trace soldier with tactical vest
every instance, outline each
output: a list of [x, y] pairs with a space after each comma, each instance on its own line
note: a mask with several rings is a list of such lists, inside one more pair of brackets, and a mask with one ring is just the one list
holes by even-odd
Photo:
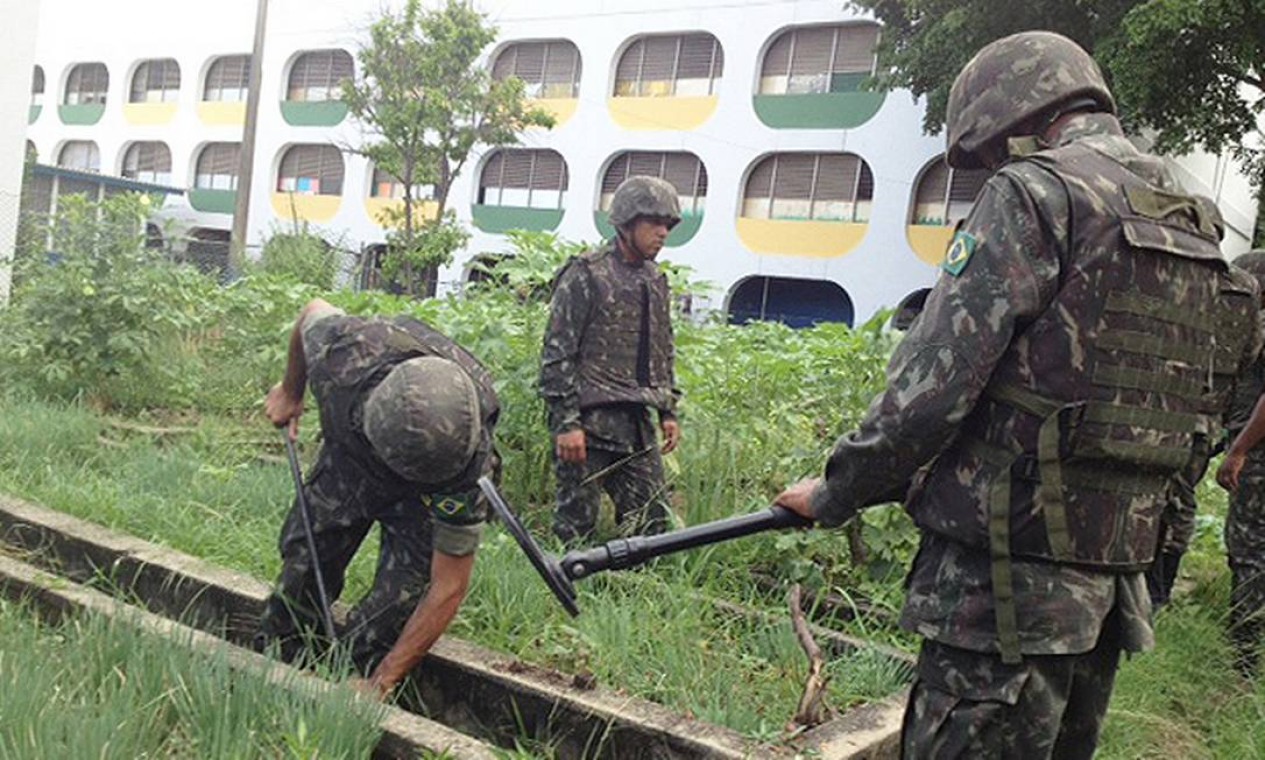
[[[1227, 432], [1232, 436], [1238, 432], [1231, 424], [1231, 402], [1244, 375], [1260, 355], [1262, 337], [1260, 320], [1261, 284], [1253, 273], [1240, 267], [1237, 259], [1222, 281], [1217, 309], [1218, 326], [1215, 338], [1214, 372], [1211, 389], [1204, 400], [1208, 429], [1196, 438], [1196, 446], [1187, 464], [1173, 480], [1161, 517], [1161, 527], [1156, 557], [1146, 576], [1153, 607], [1156, 611], [1169, 601], [1181, 561], [1194, 535], [1197, 508], [1196, 489], [1206, 473], [1210, 462]], [[1211, 199], [1200, 199], [1207, 203], [1210, 214], [1221, 220]], [[1239, 429], [1247, 418], [1244, 414], [1238, 425]]]
[[924, 638], [902, 734], [904, 757], [1090, 757], [1094, 751], [1121, 653], [1153, 647], [1150, 604], [1143, 573], [1155, 554], [1160, 511], [1167, 485], [1187, 461], [1205, 422], [1204, 401], [1213, 367], [1214, 311], [1226, 267], [1205, 205], [1183, 193], [1160, 159], [1139, 152], [1122, 133], [1111, 94], [1091, 57], [1071, 40], [1049, 32], [1025, 32], [995, 41], [978, 52], [953, 83], [947, 110], [947, 161], [955, 169], [994, 169], [945, 258], [942, 274], [888, 366], [888, 384], [858, 428], [837, 441], [822, 477], [801, 481], [780, 494], [778, 503], [826, 526], [840, 525], [869, 505], [903, 498], [922, 536], [908, 579], [901, 624]]
[[[1258, 444], [1265, 436], [1265, 370], [1265, 356], [1260, 356], [1238, 380], [1230, 410], [1229, 433], [1235, 437], [1217, 474], [1217, 481], [1232, 493], [1224, 531], [1228, 562], [1231, 573], [1231, 602], [1228, 633], [1235, 649], [1236, 667], [1246, 677], [1256, 677], [1259, 667], [1259, 649], [1265, 637], [1265, 447]], [[1235, 258], [1234, 264], [1254, 274], [1265, 292], [1265, 250], [1258, 250]]]
[[[675, 412], [678, 395], [674, 373], [674, 346], [668, 282], [654, 260], [681, 216], [677, 193], [671, 184], [657, 177], [635, 176], [623, 181], [612, 197], [610, 220], [617, 236], [602, 247], [572, 258], [555, 276], [540, 371], [540, 391], [548, 410], [548, 424], [554, 443], [557, 502], [553, 532], [568, 545], [586, 542], [594, 532], [600, 501], [599, 483], [614, 501], [617, 522], [625, 532], [648, 534], [664, 532], [670, 520], [661, 455], [676, 448], [681, 435]], [[656, 412], [663, 441], [660, 449], [651, 417]]]
[[289, 425], [292, 438], [304, 408], [304, 387], [309, 384], [319, 407], [323, 440], [316, 463], [301, 486], [310, 511], [318, 565], [309, 554], [297, 498], [283, 526], [279, 546], [283, 562], [280, 577], [263, 613], [257, 644], [261, 649], [276, 641], [287, 660], [300, 654], [304, 640], [320, 640], [315, 634], [320, 607], [316, 575], [319, 571], [332, 600], [342, 591], [348, 565], [375, 522], [380, 526], [380, 549], [373, 586], [349, 614], [344, 636], [352, 661], [372, 676], [359, 687], [384, 697], [418, 663], [451, 622], [465, 596], [487, 511], [475, 481], [499, 467], [492, 437], [500, 407], [489, 375], [475, 357], [423, 322], [410, 318], [365, 318], [350, 316], [318, 298], [301, 309], [291, 335], [285, 378], [270, 390], [265, 400], [265, 413], [276, 426]]

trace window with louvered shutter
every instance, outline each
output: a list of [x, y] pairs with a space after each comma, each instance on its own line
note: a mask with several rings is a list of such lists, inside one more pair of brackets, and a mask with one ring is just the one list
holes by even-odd
[[850, 154], [787, 153], [766, 157], [749, 174], [744, 195], [742, 216], [756, 218], [867, 221], [874, 181], [868, 165], [857, 156]]
[[569, 182], [568, 171], [563, 157], [557, 151], [540, 149], [501, 149], [492, 155], [485, 164], [481, 175], [479, 197], [479, 204], [516, 207], [557, 209], [562, 207], [563, 198]]
[[173, 59], [155, 59], [140, 63], [134, 73], [128, 102], [137, 103], [174, 101], [177, 97], [180, 84], [180, 72], [178, 63]]
[[577, 98], [581, 67], [578, 48], [568, 40], [552, 41], [547, 44], [543, 82], [543, 98]]
[[199, 155], [195, 170], [195, 178], [194, 187], [202, 189], [225, 190], [237, 190], [237, 177], [240, 160], [240, 143], [211, 143], [206, 146]]
[[59, 154], [57, 165], [64, 168], [86, 171], [99, 171], [100, 161], [99, 150], [95, 142], [74, 140], [66, 142]]
[[324, 101], [339, 99], [341, 92], [341, 82], [352, 77], [354, 73], [354, 63], [350, 54], [340, 49], [306, 51], [296, 60], [291, 69], [287, 91], [289, 101]]
[[279, 171], [278, 191], [309, 195], [341, 195], [344, 173], [344, 167], [341, 153], [336, 147], [327, 145], [295, 145], [290, 148], [283, 157]]
[[796, 30], [793, 42], [792, 58], [787, 89], [787, 93], [823, 93], [829, 90], [831, 65], [837, 33], [833, 27], [815, 27]]
[[243, 102], [246, 100], [249, 91], [250, 55], [234, 55], [217, 58], [208, 69], [203, 97], [203, 101]]
[[880, 27], [872, 24], [861, 24], [837, 27], [838, 38], [834, 60], [830, 70], [834, 73], [856, 73], [871, 74], [874, 66]]
[[45, 79], [44, 72], [41, 66], [35, 65], [33, 69], [31, 92], [31, 105], [41, 105], [45, 88]]
[[[404, 184], [384, 170], [375, 167], [373, 173], [368, 195], [373, 198], [400, 200], [404, 199]], [[429, 200], [434, 198], [434, 185], [414, 184], [412, 191], [412, 198], [416, 201]]]
[[620, 58], [616, 71], [615, 95], [648, 97], [663, 96], [704, 96], [714, 94], [716, 82], [723, 74], [723, 51], [717, 39], [707, 32], [683, 35], [661, 35], [640, 38], [631, 43]]
[[991, 175], [989, 171], [984, 169], [970, 170], [959, 170], [953, 169], [951, 173], [949, 185], [947, 215], [948, 223], [954, 223], [968, 216], [974, 204], [976, 198]]
[[103, 63], [87, 63], [76, 65], [70, 72], [67, 81], [65, 104], [69, 105], [84, 104], [105, 104], [109, 81], [108, 71]]
[[852, 24], [835, 26], [794, 28], [783, 32], [767, 49], [761, 69], [759, 92], [763, 94], [796, 94], [855, 91], [873, 70], [880, 27], [876, 24]]
[[599, 210], [608, 211], [615, 191], [628, 177], [641, 175], [658, 177], [666, 180], [676, 189], [683, 213], [698, 213], [702, 211], [707, 189], [707, 177], [705, 169], [696, 155], [684, 152], [652, 152], [630, 151], [617, 155], [608, 166], [602, 180], [598, 205]]
[[153, 141], [132, 143], [124, 155], [122, 176], [137, 181], [158, 184], [171, 184], [171, 152], [165, 143]]

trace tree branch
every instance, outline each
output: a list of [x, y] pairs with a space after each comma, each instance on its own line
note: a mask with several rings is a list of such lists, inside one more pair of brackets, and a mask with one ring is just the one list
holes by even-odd
[[809, 661], [809, 672], [796, 712], [786, 727], [787, 733], [794, 733], [803, 728], [810, 728], [826, 722], [835, 716], [835, 711], [827, 704], [826, 697], [830, 676], [825, 671], [825, 658], [810, 631], [801, 606], [802, 588], [797, 582], [792, 588], [789, 595], [789, 604], [792, 624], [799, 643]]

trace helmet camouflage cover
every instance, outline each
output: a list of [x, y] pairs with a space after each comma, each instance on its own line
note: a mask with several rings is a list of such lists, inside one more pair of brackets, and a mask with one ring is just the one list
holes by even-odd
[[370, 393], [363, 406], [363, 430], [375, 452], [395, 473], [412, 482], [435, 485], [451, 480], [463, 472], [476, 452], [481, 439], [481, 416], [478, 395], [473, 381], [454, 361], [434, 356], [424, 356], [411, 359], [396, 366]]
[[1240, 255], [1232, 260], [1232, 264], [1243, 269], [1256, 278], [1262, 289], [1263, 293], [1263, 297], [1265, 297], [1265, 249], [1257, 249]]
[[1025, 120], [1057, 105], [1081, 98], [1093, 99], [1105, 111], [1115, 113], [1115, 103], [1098, 66], [1086, 51], [1067, 37], [1047, 31], [1031, 31], [1016, 34], [994, 41], [977, 52], [958, 75], [951, 88], [946, 111], [948, 164], [957, 169], [984, 168], [979, 152], [984, 147], [1012, 135]]
[[668, 181], [652, 176], [633, 176], [620, 183], [613, 196], [610, 211], [610, 223], [619, 228], [639, 217], [656, 217], [670, 220], [669, 227], [674, 226], [680, 221], [681, 215], [679, 200], [676, 189]]

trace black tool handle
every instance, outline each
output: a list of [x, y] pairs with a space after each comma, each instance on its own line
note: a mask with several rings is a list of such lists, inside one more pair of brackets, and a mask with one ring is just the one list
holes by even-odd
[[323, 625], [329, 639], [332, 643], [337, 640], [330, 601], [327, 594], [313, 532], [311, 516], [303, 488], [302, 475], [295, 445], [290, 436], [288, 428], [282, 427], [281, 432], [286, 445], [289, 463], [296, 490], [296, 497], [303, 525], [307, 545], [316, 581]]
[[812, 526], [812, 521], [780, 506], [773, 506], [758, 512], [719, 520], [661, 534], [612, 540], [601, 546], [588, 549], [570, 551], [560, 561], [563, 573], [571, 580], [583, 578], [601, 571], [633, 567], [656, 557], [774, 529]]

